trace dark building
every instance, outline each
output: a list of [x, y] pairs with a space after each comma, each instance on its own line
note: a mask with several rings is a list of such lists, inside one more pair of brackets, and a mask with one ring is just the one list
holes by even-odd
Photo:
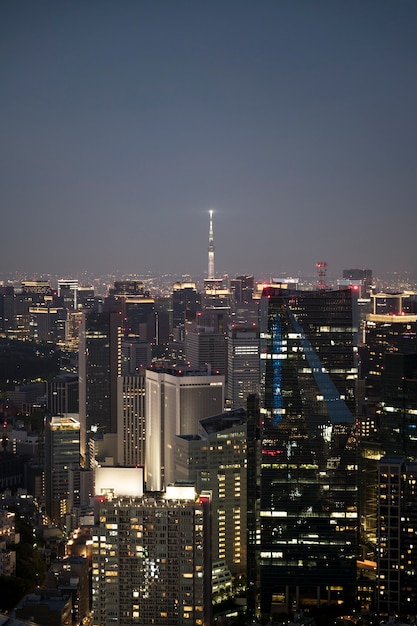
[[173, 329], [192, 321], [195, 320], [196, 314], [201, 308], [201, 294], [198, 293], [195, 283], [180, 283], [178, 282], [173, 285], [172, 298], [172, 327]]
[[206, 369], [214, 373], [227, 374], [227, 335], [223, 332], [217, 331], [211, 326], [202, 326], [198, 325], [188, 329], [185, 336], [185, 356], [192, 369]]
[[252, 300], [254, 288], [254, 275], [242, 275], [230, 280], [230, 290], [232, 298], [232, 302], [237, 303], [248, 303]]
[[47, 383], [47, 407], [49, 412], [54, 415], [60, 415], [66, 413], [79, 413], [79, 387], [78, 376], [74, 374], [60, 374]]
[[365, 338], [366, 346], [366, 351], [363, 356], [363, 375], [366, 379], [367, 397], [379, 401], [381, 397], [382, 385], [381, 377], [384, 365], [384, 360], [387, 354], [408, 354], [417, 353], [417, 315], [368, 314], [366, 318]]
[[5, 332], [14, 328], [15, 322], [14, 317], [15, 313], [14, 308], [14, 287], [7, 285], [5, 286], [0, 286], [0, 332]]
[[387, 353], [384, 359], [384, 367], [382, 373], [382, 398], [380, 412], [379, 429], [381, 446], [386, 454], [403, 456], [408, 460], [417, 461], [417, 353], [411, 354]]
[[266, 288], [261, 299], [261, 381], [263, 398], [261, 432], [260, 507], [261, 534], [260, 539], [260, 594], [261, 616], [266, 617], [276, 612], [287, 611], [313, 603], [345, 603], [350, 607], [355, 600], [358, 523], [357, 449], [355, 431], [355, 390], [357, 371], [354, 355], [351, 290], [288, 293], [286, 289]]
[[16, 618], [30, 620], [38, 624], [48, 624], [48, 626], [63, 626], [72, 623], [72, 613], [73, 611], [71, 595], [62, 596], [58, 590], [53, 590], [39, 589], [35, 592], [27, 595], [20, 601], [15, 610]]
[[87, 436], [92, 432], [113, 433], [117, 432], [117, 377], [121, 375], [121, 315], [116, 312], [105, 312], [97, 313], [88, 311], [83, 314], [80, 336], [79, 361], [79, 409], [81, 429], [80, 445], [82, 458], [85, 458]]
[[363, 288], [360, 294], [364, 297], [369, 295], [371, 290], [372, 284], [372, 269], [343, 269], [343, 279], [353, 281], [361, 281]]

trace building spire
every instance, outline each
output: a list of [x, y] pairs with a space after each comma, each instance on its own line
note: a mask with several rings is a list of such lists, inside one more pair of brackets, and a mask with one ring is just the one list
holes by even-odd
[[208, 279], [215, 279], [214, 266], [214, 246], [213, 223], [213, 210], [209, 210], [210, 223], [209, 224], [209, 234], [208, 257]]

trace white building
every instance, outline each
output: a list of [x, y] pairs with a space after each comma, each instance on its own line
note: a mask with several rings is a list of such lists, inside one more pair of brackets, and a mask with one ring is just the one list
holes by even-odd
[[151, 491], [162, 491], [166, 485], [176, 482], [175, 471], [174, 454], [175, 436], [180, 435], [191, 435], [197, 433], [200, 419], [213, 415], [221, 413], [224, 407], [224, 375], [213, 375], [185, 369], [147, 369], [146, 374], [146, 475], [147, 489]]

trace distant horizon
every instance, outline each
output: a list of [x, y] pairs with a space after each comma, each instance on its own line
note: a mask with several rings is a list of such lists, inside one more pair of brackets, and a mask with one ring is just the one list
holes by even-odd
[[241, 273], [314, 275], [315, 262], [328, 261], [328, 276], [340, 275], [344, 267], [372, 268], [375, 274], [402, 273], [415, 266], [415, 234], [417, 230], [417, 127], [415, 120], [417, 105], [417, 3], [406, 0], [334, 3], [328, 0], [290, 2], [239, 0], [205, 2], [154, 0], [111, 2], [75, 0], [68, 2], [22, 0], [0, 4], [2, 98], [0, 112], [3, 123], [0, 153], [0, 208], [2, 217], [1, 272], [48, 274], [90, 273], [129, 274], [134, 267], [157, 275], [174, 266], [178, 277], [190, 271], [201, 277], [206, 272], [210, 209], [214, 219], [215, 272]]
[[[160, 272], [149, 270], [142, 272], [128, 272], [116, 271], [99, 273], [88, 271], [65, 273], [41, 272], [0, 272], [0, 285], [15, 284], [25, 280], [42, 280], [49, 281], [51, 286], [55, 286], [58, 280], [78, 280], [81, 286], [86, 286], [95, 281], [110, 282], [120, 280], [158, 280], [164, 282], [190, 282], [202, 283], [207, 277], [207, 273], [201, 275], [192, 273]], [[316, 270], [308, 274], [304, 274], [293, 272], [265, 272], [258, 274], [252, 272], [224, 273], [215, 274], [218, 279], [229, 280], [244, 275], [254, 275], [255, 284], [275, 280], [293, 278], [305, 283], [312, 284], [320, 280]], [[325, 277], [325, 283], [334, 283], [343, 278], [343, 270], [350, 269], [363, 269], [372, 270], [373, 282], [402, 281], [407, 281], [414, 284], [417, 290], [417, 271], [412, 272], [412, 270], [377, 273], [371, 268], [360, 268], [352, 266], [344, 268], [339, 275], [328, 271]]]

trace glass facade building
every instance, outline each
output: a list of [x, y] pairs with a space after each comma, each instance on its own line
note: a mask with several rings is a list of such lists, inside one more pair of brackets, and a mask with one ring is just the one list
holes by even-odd
[[262, 399], [260, 433], [260, 544], [259, 557], [260, 579], [260, 609], [262, 617], [308, 605], [354, 601], [358, 532], [357, 448], [355, 412], [355, 390], [357, 378], [351, 292], [347, 290], [291, 293], [287, 290], [271, 287], [265, 289], [261, 301], [261, 377]]

